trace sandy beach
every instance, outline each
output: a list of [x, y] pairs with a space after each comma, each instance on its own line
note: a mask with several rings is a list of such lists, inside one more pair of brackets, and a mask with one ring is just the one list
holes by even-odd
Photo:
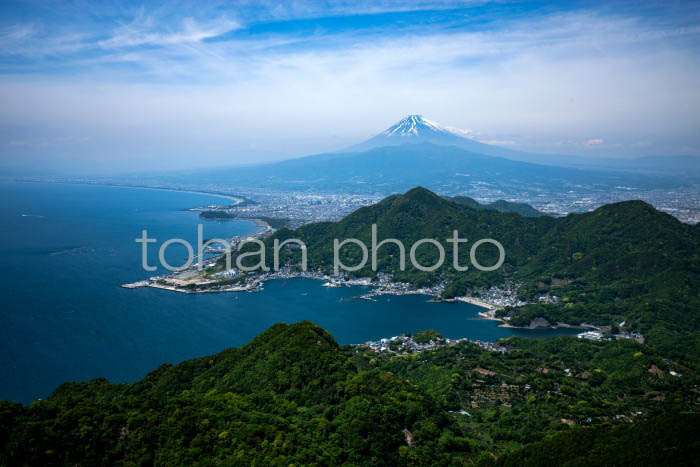
[[99, 183], [91, 183], [72, 181], [23, 180], [15, 180], [19, 182], [34, 183], [52, 183], [74, 185], [81, 185], [104, 186], [123, 188], [133, 188], [142, 189], [157, 190], [186, 193], [197, 194], [222, 198], [235, 201], [235, 204], [239, 204], [243, 202], [243, 199], [232, 195], [202, 191], [191, 190], [163, 187], [144, 186], [123, 184]]
[[265, 221], [257, 218], [239, 218], [237, 219], [251, 221], [255, 223], [255, 224], [263, 229], [251, 235], [259, 235], [273, 230], [271, 226]]

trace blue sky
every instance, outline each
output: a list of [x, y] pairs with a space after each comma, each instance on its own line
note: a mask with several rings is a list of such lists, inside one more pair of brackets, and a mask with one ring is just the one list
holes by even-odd
[[2, 2], [0, 8], [0, 165], [96, 171], [130, 171], [238, 164], [280, 159], [342, 148], [372, 136], [408, 114], [418, 113], [481, 141], [538, 153], [623, 156], [700, 153], [700, 4], [693, 2], [636, 3], [632, 2], [206, 2]]

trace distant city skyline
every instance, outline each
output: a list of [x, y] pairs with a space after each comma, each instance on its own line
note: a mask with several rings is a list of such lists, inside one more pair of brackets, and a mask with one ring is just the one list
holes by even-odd
[[409, 114], [419, 114], [481, 142], [534, 153], [616, 157], [689, 154], [700, 155], [700, 4], [695, 2], [662, 3], [608, 2], [329, 2], [145, 2], [138, 5], [101, 2], [8, 2], [0, 6], [0, 170], [67, 171], [89, 173], [167, 170], [257, 163], [337, 150], [373, 137]]

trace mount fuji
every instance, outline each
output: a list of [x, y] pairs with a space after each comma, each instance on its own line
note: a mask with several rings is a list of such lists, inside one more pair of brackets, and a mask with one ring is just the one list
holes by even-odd
[[569, 193], [580, 189], [605, 191], [624, 183], [637, 186], [653, 187], [666, 182], [657, 176], [652, 177], [641, 174], [629, 174], [528, 162], [521, 159], [528, 154], [474, 141], [419, 115], [410, 115], [377, 135], [361, 143], [341, 151], [319, 154], [260, 165], [223, 169], [218, 169], [215, 173], [207, 172], [207, 181], [256, 189], [260, 188], [299, 191], [341, 191], [345, 192], [387, 194], [402, 192], [419, 185], [444, 194], [470, 194], [478, 196], [524, 198], [547, 197], [546, 193]]
[[516, 159], [522, 158], [525, 153], [479, 142], [459, 134], [458, 130], [441, 126], [437, 123], [427, 119], [420, 115], [409, 115], [379, 134], [363, 142], [346, 149], [342, 152], [358, 152], [380, 147], [427, 143], [448, 146], [456, 146], [472, 152], [486, 155]]

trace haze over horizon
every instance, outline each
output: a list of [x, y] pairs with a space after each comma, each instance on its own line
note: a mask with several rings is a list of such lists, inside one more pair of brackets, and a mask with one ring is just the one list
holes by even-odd
[[341, 149], [371, 138], [409, 114], [420, 114], [478, 141], [527, 152], [601, 157], [700, 154], [700, 136], [695, 125], [700, 117], [700, 32], [698, 3], [608, 3], [572, 2], [556, 6], [544, 3], [430, 2], [334, 2], [275, 5], [250, 2], [141, 4], [4, 2], [0, 28], [0, 169], [88, 172], [131, 172], [244, 164], [276, 160]]

